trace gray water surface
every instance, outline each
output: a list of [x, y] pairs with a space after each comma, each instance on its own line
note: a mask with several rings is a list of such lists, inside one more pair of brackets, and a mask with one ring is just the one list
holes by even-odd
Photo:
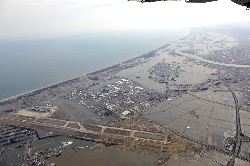
[[2, 99], [15, 95], [60, 81], [83, 75], [88, 72], [114, 64], [134, 57], [160, 47], [172, 41], [183, 37], [189, 33], [188, 30], [182, 29], [170, 29], [172, 30], [150, 31], [141, 31], [97, 33], [91, 33], [64, 37], [30, 40], [8, 41], [0, 41], [0, 99]]

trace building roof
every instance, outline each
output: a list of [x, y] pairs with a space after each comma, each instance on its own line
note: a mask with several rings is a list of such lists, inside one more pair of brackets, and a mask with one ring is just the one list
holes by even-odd
[[121, 114], [125, 116], [129, 114], [131, 112], [129, 111], [125, 110], [127, 111], [122, 112]]

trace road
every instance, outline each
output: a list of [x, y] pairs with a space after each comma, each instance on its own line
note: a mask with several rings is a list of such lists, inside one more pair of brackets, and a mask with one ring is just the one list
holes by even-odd
[[181, 46], [180, 48], [177, 48], [173, 50], [178, 54], [182, 55], [186, 57], [192, 58], [200, 61], [209, 63], [218, 65], [222, 66], [220, 65], [232, 67], [245, 68], [249, 68], [250, 66], [250, 65], [246, 65], [234, 64], [230, 64], [217, 62], [210, 60], [205, 59], [197, 55], [194, 55], [186, 53], [181, 52], [181, 48], [182, 50]]
[[224, 84], [224, 85], [228, 88], [232, 95], [234, 99], [235, 104], [236, 118], [236, 144], [234, 148], [234, 153], [232, 157], [227, 164], [227, 166], [233, 166], [235, 162], [235, 158], [237, 157], [240, 152], [242, 142], [241, 139], [241, 135], [243, 135], [242, 133], [240, 119], [239, 107], [238, 100], [235, 94], [228, 84], [219, 76], [219, 72], [217, 69], [217, 75], [220, 81], [221, 80]]

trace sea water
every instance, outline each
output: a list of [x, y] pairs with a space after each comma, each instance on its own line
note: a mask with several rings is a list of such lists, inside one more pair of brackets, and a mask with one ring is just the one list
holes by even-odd
[[169, 29], [167, 30], [127, 31], [88, 33], [69, 36], [51, 38], [23, 40], [10, 40], [0, 41], [0, 99], [2, 99], [57, 82], [79, 76], [83, 75], [88, 72], [108, 66], [134, 57], [160, 47], [172, 41], [184, 37], [190, 32], [185, 29]]

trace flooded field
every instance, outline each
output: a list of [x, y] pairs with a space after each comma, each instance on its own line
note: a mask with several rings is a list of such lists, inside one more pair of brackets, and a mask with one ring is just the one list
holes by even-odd
[[124, 150], [120, 149], [116, 146], [108, 147], [104, 147], [100, 144], [97, 144], [80, 140], [72, 140], [73, 144], [68, 147], [67, 148], [62, 154], [61, 156], [52, 158], [47, 161], [50, 163], [55, 163], [58, 165], [69, 165], [73, 166], [84, 165], [89, 165], [108, 166], [113, 165], [126, 166], [130, 165], [131, 166], [151, 166], [155, 164], [158, 160], [160, 156], [153, 154], [155, 153], [148, 153], [142, 152], [138, 150], [133, 149], [131, 150]]
[[[107, 147], [102, 144], [97, 144], [93, 142], [86, 141], [67, 137], [68, 136], [52, 136], [52, 137], [39, 140], [37, 139], [30, 140], [28, 146], [23, 146], [19, 148], [14, 148], [19, 144], [14, 144], [5, 147], [5, 153], [0, 154], [0, 165], [9, 165], [12, 163], [18, 163], [22, 164], [26, 163], [30, 166], [30, 161], [22, 159], [27, 152], [31, 154], [38, 154], [38, 152], [50, 151], [54, 151], [55, 148], [61, 146], [67, 142], [71, 141], [74, 143], [67, 146], [58, 157], [54, 156], [46, 160], [44, 164], [38, 164], [44, 166], [50, 163], [56, 163], [56, 165], [91, 165], [105, 166], [114, 165], [118, 165], [125, 166], [129, 165], [142, 166], [152, 166], [157, 162], [160, 157], [159, 155], [153, 152], [144, 152], [140, 150], [132, 148], [125, 149], [117, 146], [111, 146]], [[61, 133], [60, 129], [52, 129], [49, 133], [56, 132]], [[72, 132], [67, 134], [74, 134]], [[66, 134], [67, 132], [62, 131]], [[45, 134], [46, 132], [42, 133]]]
[[178, 78], [176, 77], [174, 81], [169, 81], [169, 86], [171, 86], [171, 84], [196, 84], [204, 82], [211, 74], [216, 72], [216, 69], [212, 69], [207, 66], [197, 65], [196, 62], [191, 62], [187, 63], [186, 57], [182, 56], [172, 56], [167, 53], [163, 51], [159, 51], [159, 52], [158, 56], [152, 58], [147, 62], [141, 65], [136, 66], [132, 68], [126, 69], [118, 73], [119, 76], [131, 79], [146, 87], [150, 89], [156, 90], [160, 92], [165, 92], [166, 88], [165, 84], [160, 84], [151, 79], [149, 79], [150, 74], [149, 69], [153, 67], [155, 65], [160, 62], [163, 62], [171, 64], [173, 63], [178, 64], [183, 71], [179, 74]]
[[219, 104], [193, 97], [194, 96], [186, 94], [181, 97], [172, 98], [172, 101], [165, 102], [165, 106], [155, 109], [148, 111], [144, 116], [148, 119], [167, 125], [168, 127], [195, 139], [206, 142], [212, 145], [223, 146], [223, 142], [220, 141], [224, 140], [227, 136], [233, 136], [235, 129], [235, 112], [234, 108]]
[[[204, 165], [215, 166], [220, 165], [217, 161], [225, 165], [229, 159], [224, 154], [231, 153], [240, 149], [239, 141], [243, 142], [240, 154], [250, 161], [249, 146], [248, 137], [243, 135], [239, 136], [239, 122], [241, 122], [242, 134], [250, 135], [249, 115], [250, 101], [250, 89], [246, 86], [249, 81], [246, 70], [235, 68], [227, 68], [219, 63], [214, 63], [210, 60], [205, 61], [194, 52], [210, 53], [208, 49], [212, 49], [210, 45], [192, 45], [192, 47], [182, 47], [182, 43], [174, 43], [170, 46], [166, 46], [137, 58], [114, 65], [102, 70], [96, 71], [54, 87], [30, 96], [18, 98], [13, 104], [7, 104], [4, 108], [5, 113], [10, 115], [1, 118], [3, 124], [9, 123], [24, 126], [33, 126], [37, 131], [38, 135], [44, 139], [39, 140], [34, 136], [22, 147], [14, 151], [15, 147], [8, 146], [8, 156], [1, 155], [0, 165], [12, 162], [29, 162], [21, 160], [19, 155], [24, 151], [28, 159], [36, 158], [32, 155], [39, 156], [44, 149], [50, 153], [49, 159], [40, 158], [45, 166], [53, 162], [59, 165], [96, 165], [100, 166], [113, 165], [147, 165], [154, 165], [169, 159], [168, 165]], [[26, 108], [32, 107], [43, 108], [47, 105], [50, 109], [48, 115], [42, 117], [41, 110], [31, 110]], [[15, 131], [6, 133], [6, 138], [21, 134]], [[15, 115], [10, 112], [15, 112], [14, 107], [19, 108], [19, 115]], [[166, 156], [158, 156], [164, 151]], [[240, 107], [240, 121], [239, 120], [238, 109]], [[10, 142], [14, 140], [6, 139], [5, 142]], [[212, 48], [219, 49], [219, 45]], [[33, 105], [37, 99], [37, 106]], [[39, 100], [43, 97], [45, 101]], [[160, 157], [165, 158], [158, 161]], [[40, 160], [35, 162], [40, 164]]]

